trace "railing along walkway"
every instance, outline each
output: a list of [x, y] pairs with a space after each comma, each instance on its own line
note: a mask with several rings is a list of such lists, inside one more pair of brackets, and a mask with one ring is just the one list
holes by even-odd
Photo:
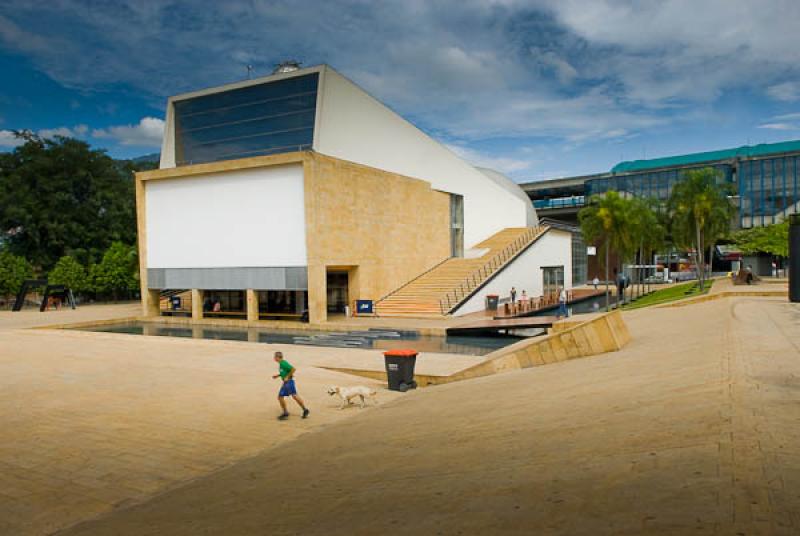
[[492, 257], [483, 265], [466, 277], [458, 287], [446, 293], [439, 303], [441, 314], [446, 315], [455, 307], [459, 305], [496, 272], [503, 267], [519, 253], [529, 245], [547, 229], [540, 226], [530, 228]]
[[[499, 305], [495, 318], [511, 318], [529, 314], [558, 305], [558, 292], [551, 292], [540, 296], [528, 298], [523, 300], [521, 299], [514, 302], [507, 302]], [[567, 291], [567, 303], [573, 302], [574, 298], [573, 291]]]

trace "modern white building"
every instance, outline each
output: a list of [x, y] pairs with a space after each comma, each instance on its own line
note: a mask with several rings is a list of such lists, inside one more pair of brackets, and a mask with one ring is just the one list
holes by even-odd
[[[530, 199], [513, 181], [494, 171], [473, 167], [328, 66], [322, 65], [172, 97], [168, 102], [160, 169], [136, 174], [143, 304], [146, 314], [155, 315], [166, 306], [163, 297], [191, 290], [192, 316], [241, 316], [253, 321], [263, 318], [295, 318], [307, 310], [312, 322], [319, 322], [362, 299], [377, 302], [378, 315], [449, 315], [474, 309], [490, 285], [505, 284], [545, 293], [545, 278], [571, 286], [569, 232], [540, 228]], [[543, 273], [561, 268], [561, 275], [544, 277]], [[533, 255], [548, 266], [530, 263]]]

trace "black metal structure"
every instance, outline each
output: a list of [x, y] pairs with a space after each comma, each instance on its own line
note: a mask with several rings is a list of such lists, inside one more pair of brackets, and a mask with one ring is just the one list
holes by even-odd
[[40, 306], [40, 313], [46, 310], [49, 298], [54, 296], [59, 297], [66, 301], [72, 309], [76, 308], [74, 296], [71, 290], [64, 285], [50, 285], [46, 279], [33, 279], [24, 281], [24, 282], [16, 296], [12, 311], [17, 312], [21, 311], [27, 294], [33, 289], [44, 287], [44, 292], [42, 302]]
[[800, 215], [795, 214], [790, 217], [789, 238], [789, 297], [790, 301], [795, 303], [800, 302]]

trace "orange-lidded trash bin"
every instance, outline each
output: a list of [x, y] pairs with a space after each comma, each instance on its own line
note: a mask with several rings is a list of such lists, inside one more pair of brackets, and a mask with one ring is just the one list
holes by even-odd
[[414, 371], [416, 359], [418, 352], [412, 349], [395, 349], [384, 352], [385, 364], [389, 389], [404, 392], [417, 387], [414, 377]]

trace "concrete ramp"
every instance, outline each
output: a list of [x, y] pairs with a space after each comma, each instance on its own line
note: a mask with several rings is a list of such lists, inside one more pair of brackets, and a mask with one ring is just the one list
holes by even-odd
[[[613, 312], [597, 315], [586, 321], [577, 323], [567, 323], [563, 329], [555, 325], [552, 333], [546, 336], [527, 339], [496, 351], [488, 355], [485, 361], [446, 376], [422, 375], [414, 375], [419, 386], [437, 385], [554, 363], [616, 351], [624, 347], [632, 339], [619, 311]], [[331, 370], [357, 375], [373, 379], [386, 381], [386, 374], [382, 371], [345, 368], [325, 367]]]

